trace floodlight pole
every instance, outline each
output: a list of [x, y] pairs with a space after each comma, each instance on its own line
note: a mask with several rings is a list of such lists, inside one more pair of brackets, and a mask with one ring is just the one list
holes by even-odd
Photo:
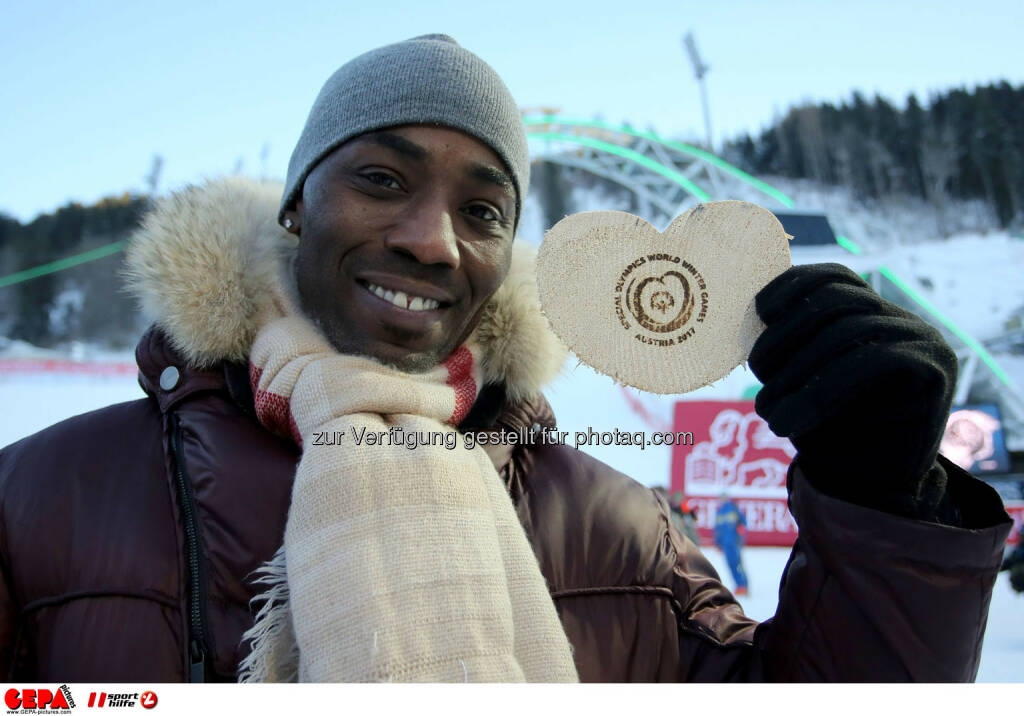
[[706, 141], [708, 150], [714, 152], [708, 100], [704, 78], [710, 67], [701, 60], [692, 32], [687, 32], [683, 39], [683, 45], [693, 67], [695, 76], [699, 84], [706, 131]]

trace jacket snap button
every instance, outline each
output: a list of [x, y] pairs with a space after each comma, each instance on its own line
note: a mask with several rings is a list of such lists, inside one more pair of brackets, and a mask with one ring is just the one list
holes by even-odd
[[177, 387], [180, 379], [180, 374], [177, 368], [173, 366], [167, 366], [162, 372], [159, 379], [160, 387], [166, 391], [170, 391]]

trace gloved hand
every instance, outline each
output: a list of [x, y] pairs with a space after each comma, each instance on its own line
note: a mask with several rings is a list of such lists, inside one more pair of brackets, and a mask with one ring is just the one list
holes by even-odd
[[764, 385], [756, 398], [755, 408], [777, 435], [788, 437], [799, 451], [796, 460], [814, 486], [829, 495], [875, 509], [915, 518], [955, 523], [945, 496], [946, 474], [935, 458], [948, 417], [957, 375], [957, 358], [939, 332], [919, 318], [882, 298], [851, 270], [837, 263], [793, 266], [765, 286], [756, 296], [756, 310], [767, 327], [752, 348], [748, 365]]

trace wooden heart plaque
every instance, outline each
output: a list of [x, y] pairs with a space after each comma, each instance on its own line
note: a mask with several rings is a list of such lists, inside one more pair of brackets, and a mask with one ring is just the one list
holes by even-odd
[[639, 217], [618, 211], [585, 212], [565, 217], [547, 232], [537, 257], [537, 275], [541, 304], [555, 332], [583, 362], [627, 385], [662, 394], [685, 393], [718, 380], [744, 361], [763, 326], [755, 311], [755, 293], [790, 266], [789, 237], [776, 217], [764, 208], [742, 201], [722, 201], [700, 204], [678, 217], [663, 233]]

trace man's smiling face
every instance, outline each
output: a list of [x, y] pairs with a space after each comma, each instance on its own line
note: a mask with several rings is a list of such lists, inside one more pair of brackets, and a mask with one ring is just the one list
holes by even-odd
[[301, 235], [295, 272], [302, 310], [317, 323], [336, 349], [343, 353], [368, 355], [408, 371], [424, 371], [438, 364], [471, 334], [486, 304], [508, 273], [516, 214], [516, 190], [500, 159], [487, 145], [457, 130], [413, 125], [364, 134], [349, 141], [322, 160], [308, 176], [294, 211], [285, 212]]

